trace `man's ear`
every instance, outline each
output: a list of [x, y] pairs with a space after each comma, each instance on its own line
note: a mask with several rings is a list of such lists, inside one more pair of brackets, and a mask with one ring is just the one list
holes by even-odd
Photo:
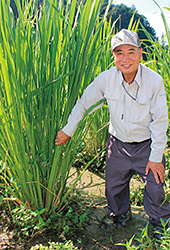
[[142, 58], [143, 49], [141, 47], [140, 52], [140, 61]]

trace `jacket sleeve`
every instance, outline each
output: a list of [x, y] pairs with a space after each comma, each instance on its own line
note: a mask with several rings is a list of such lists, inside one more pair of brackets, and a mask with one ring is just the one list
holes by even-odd
[[150, 111], [152, 119], [151, 123], [149, 124], [149, 128], [151, 132], [151, 138], [152, 142], [151, 147], [151, 151], [149, 160], [153, 162], [162, 162], [162, 159], [165, 148], [167, 142], [167, 138], [166, 134], [168, 126], [168, 111], [167, 106], [166, 95], [164, 87], [163, 80], [162, 80], [158, 87], [158, 84], [154, 94], [151, 101], [151, 106]]
[[[77, 100], [77, 101], [70, 115], [69, 116], [68, 121], [65, 127], [62, 129], [64, 133], [71, 137], [75, 131], [79, 122], [80, 121], [81, 121], [85, 113], [91, 106], [95, 104], [99, 101], [105, 98], [102, 90], [99, 85], [99, 84], [96, 79], [85, 89], [85, 90], [81, 98]], [[103, 106], [103, 103], [99, 105], [90, 112], [91, 113]]]

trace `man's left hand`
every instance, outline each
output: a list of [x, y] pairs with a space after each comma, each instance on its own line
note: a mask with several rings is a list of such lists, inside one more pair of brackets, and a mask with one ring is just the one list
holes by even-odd
[[[161, 161], [161, 163], [148, 161], [145, 172], [146, 176], [148, 174], [150, 169], [152, 170], [150, 171], [152, 171], [156, 181], [159, 184], [161, 180], [161, 182], [164, 183], [165, 179], [165, 169], [162, 163]], [[160, 178], [160, 181], [159, 180]]]

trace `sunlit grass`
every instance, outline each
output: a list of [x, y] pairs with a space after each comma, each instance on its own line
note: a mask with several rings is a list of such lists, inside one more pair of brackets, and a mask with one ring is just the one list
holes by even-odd
[[71, 189], [67, 191], [66, 184], [71, 166], [75, 158], [77, 150], [77, 145], [86, 132], [80, 124], [76, 132], [70, 141], [65, 147], [61, 146], [55, 147], [54, 142], [57, 131], [65, 125], [76, 100], [95, 75], [98, 69], [100, 55], [107, 40], [102, 41], [102, 26], [105, 21], [105, 17], [99, 17], [102, 1], [98, 0], [87, 0], [86, 3], [78, 6], [76, 0], [67, 3], [66, 10], [63, 6], [63, 1], [52, 0], [45, 5], [45, 0], [41, 13], [33, 12], [36, 8], [34, 1], [28, 2], [23, 10], [16, 0], [19, 11], [19, 17], [16, 23], [12, 17], [8, 7], [4, 1], [0, 0], [0, 80], [1, 86], [0, 97], [0, 136], [1, 144], [0, 148], [1, 164], [1, 180], [3, 184], [1, 186], [5, 191], [5, 199], [14, 198], [25, 206], [34, 210], [38, 209], [45, 208], [44, 216], [49, 215], [53, 206], [59, 209], [63, 205], [69, 194]]

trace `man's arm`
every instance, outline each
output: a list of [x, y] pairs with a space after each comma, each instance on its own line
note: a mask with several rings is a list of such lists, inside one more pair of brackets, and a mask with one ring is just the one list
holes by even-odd
[[[62, 129], [63, 132], [70, 137], [72, 136], [76, 129], [79, 122], [82, 120], [85, 113], [89, 108], [98, 103], [98, 101], [102, 100], [104, 99], [104, 95], [103, 91], [101, 87], [103, 81], [99, 81], [99, 82], [95, 79], [85, 90], [83, 94], [80, 99], [78, 99], [75, 105], [72, 110], [71, 114], [69, 115], [67, 123]], [[99, 105], [91, 111], [91, 113], [103, 106], [104, 102], [103, 103]], [[99, 77], [98, 75], [98, 77], [97, 80]]]
[[151, 134], [151, 141], [152, 139], [151, 147], [151, 151], [149, 159], [152, 162], [158, 162], [158, 163], [162, 162], [162, 159], [164, 151], [166, 146], [167, 138], [166, 134], [168, 126], [169, 121], [168, 118], [168, 110], [167, 106], [166, 95], [164, 87], [163, 80], [162, 80], [159, 85], [155, 85], [155, 93], [154, 93], [151, 101], [150, 112], [152, 120], [149, 125], [149, 127]]
[[152, 142], [151, 147], [151, 152], [149, 160], [147, 164], [145, 173], [148, 174], [150, 169], [152, 171], [156, 181], [159, 184], [161, 180], [162, 184], [165, 180], [165, 171], [164, 167], [162, 163], [163, 154], [166, 144], [167, 140], [166, 133], [168, 125], [168, 115], [166, 97], [163, 81], [163, 79], [159, 87], [157, 86], [156, 92], [153, 97], [150, 112], [152, 117], [152, 121], [149, 126], [149, 128], [151, 132], [151, 138]]

